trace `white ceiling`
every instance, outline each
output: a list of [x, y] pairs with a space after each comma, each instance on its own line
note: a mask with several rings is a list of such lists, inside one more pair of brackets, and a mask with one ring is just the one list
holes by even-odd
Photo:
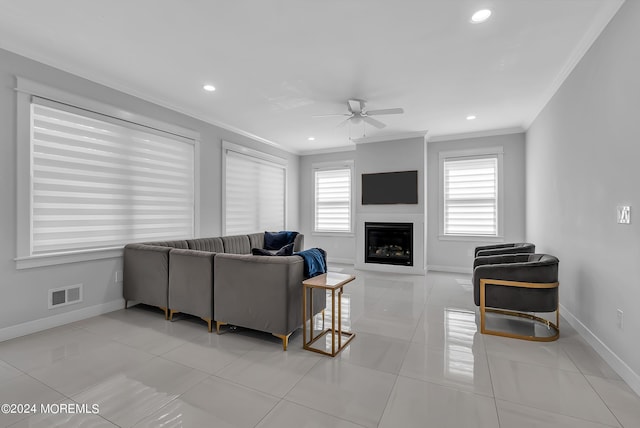
[[[294, 152], [305, 153], [353, 144], [348, 139], [363, 137], [363, 125], [336, 128], [341, 118], [312, 118], [323, 113], [345, 113], [347, 98], [367, 99], [369, 109], [403, 107], [405, 115], [375, 117], [388, 125], [381, 131], [367, 125], [364, 131], [370, 139], [427, 130], [432, 137], [507, 129], [526, 129], [624, 0], [207, 0], [59, 0], [0, 0], [0, 47], [230, 129], [261, 138]], [[490, 8], [494, 15], [484, 24], [470, 24], [471, 14], [481, 8]], [[204, 83], [212, 83], [218, 90], [208, 94], [201, 89]], [[464, 118], [472, 113], [478, 117], [472, 122]]]

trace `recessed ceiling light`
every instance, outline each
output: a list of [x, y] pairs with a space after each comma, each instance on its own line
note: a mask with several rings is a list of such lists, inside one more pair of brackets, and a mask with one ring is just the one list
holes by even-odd
[[309, 137], [308, 138], [309, 141], [314, 141], [315, 139], [315, 137], [311, 136]]
[[468, 115], [466, 118], [466, 120], [475, 120], [476, 118], [476, 116], [474, 115]]
[[485, 21], [490, 17], [492, 13], [491, 10], [487, 9], [481, 9], [483, 10], [479, 10], [472, 15], [471, 20], [472, 23], [480, 23]]
[[212, 92], [216, 90], [216, 89], [213, 85], [207, 84], [203, 86], [203, 88], [205, 91]]

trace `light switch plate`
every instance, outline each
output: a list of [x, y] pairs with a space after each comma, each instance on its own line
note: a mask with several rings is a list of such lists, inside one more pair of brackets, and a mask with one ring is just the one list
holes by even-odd
[[617, 222], [620, 224], [630, 224], [630, 206], [618, 206], [617, 209]]

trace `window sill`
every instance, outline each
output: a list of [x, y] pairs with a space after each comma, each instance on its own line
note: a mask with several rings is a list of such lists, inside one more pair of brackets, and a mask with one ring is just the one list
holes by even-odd
[[339, 237], [350, 238], [355, 237], [355, 233], [351, 232], [319, 232], [315, 231], [310, 234], [313, 236], [318, 236], [335, 237]]
[[472, 235], [439, 235], [438, 239], [441, 241], [457, 241], [461, 242], [498, 243], [505, 242], [505, 241], [503, 236], [494, 236]]
[[117, 258], [123, 256], [123, 247], [111, 248], [61, 253], [19, 257], [15, 258], [16, 265], [16, 269], [25, 269], [64, 264], [104, 259]]

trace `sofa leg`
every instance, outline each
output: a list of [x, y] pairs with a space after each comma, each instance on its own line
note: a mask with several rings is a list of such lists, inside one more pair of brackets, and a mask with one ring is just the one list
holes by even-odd
[[208, 332], [211, 333], [212, 331], [212, 320], [211, 318], [201, 317], [201, 319], [207, 322], [208, 328]]
[[173, 316], [174, 314], [179, 313], [179, 311], [173, 310], [169, 310], [169, 321], [173, 321]]
[[165, 320], [169, 320], [169, 311], [167, 307], [158, 307], [163, 310], [165, 315]]
[[291, 333], [290, 333], [286, 335], [283, 335], [272, 333], [272, 335], [281, 339], [282, 341], [283, 347], [283, 351], [287, 351], [289, 335], [290, 337]]
[[128, 309], [128, 300], [125, 300], [125, 307], [123, 308]]
[[227, 324], [226, 322], [216, 321], [216, 330], [217, 334], [220, 334], [220, 327]]

